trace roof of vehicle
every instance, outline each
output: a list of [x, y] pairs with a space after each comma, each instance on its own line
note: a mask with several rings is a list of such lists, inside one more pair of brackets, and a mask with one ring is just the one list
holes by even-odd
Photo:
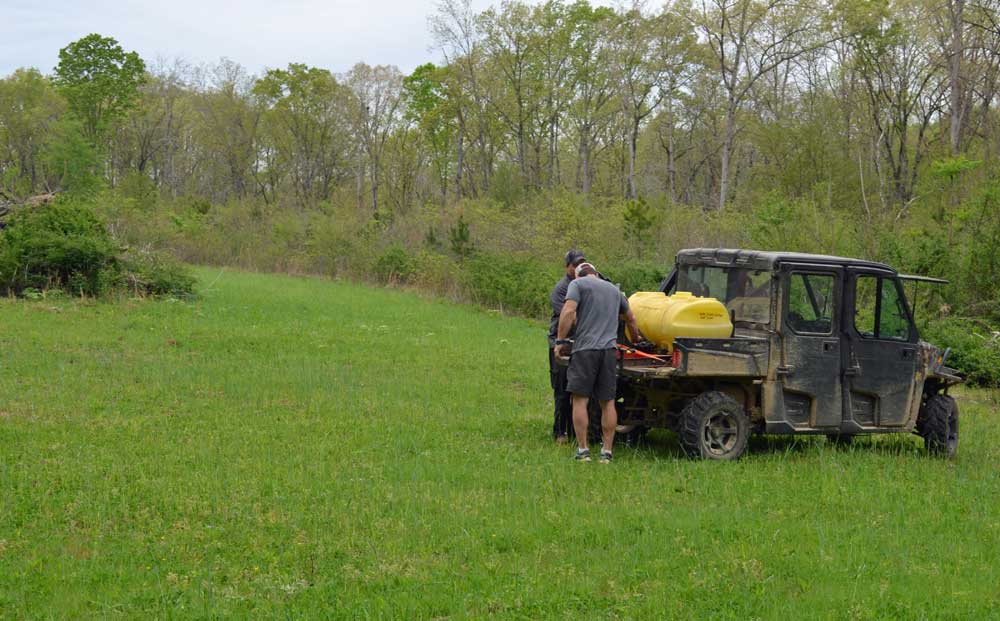
[[724, 267], [743, 267], [760, 270], [773, 270], [779, 263], [790, 262], [823, 265], [854, 266], [881, 269], [896, 273], [894, 269], [887, 265], [872, 261], [825, 255], [776, 251], [765, 251], [738, 249], [704, 248], [680, 250], [677, 255], [677, 263], [682, 264], [710, 265]]

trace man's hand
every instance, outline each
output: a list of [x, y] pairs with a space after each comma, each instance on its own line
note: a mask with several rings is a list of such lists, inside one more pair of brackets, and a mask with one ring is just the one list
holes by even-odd
[[564, 345], [556, 345], [554, 349], [555, 356], [560, 358], [564, 358], [568, 356], [568, 346]]
[[646, 340], [645, 336], [641, 333], [634, 312], [630, 309], [620, 317], [625, 321], [628, 328], [628, 336], [630, 336], [633, 344], [638, 344]]

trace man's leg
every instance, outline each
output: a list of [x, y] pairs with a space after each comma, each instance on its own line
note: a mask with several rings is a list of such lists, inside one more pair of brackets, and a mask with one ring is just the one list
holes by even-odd
[[567, 389], [567, 378], [568, 366], [557, 365], [555, 396], [555, 406], [557, 409], [557, 418], [559, 430], [563, 437], [568, 437], [569, 433], [573, 430], [572, 413], [572, 402], [571, 395]]
[[566, 385], [566, 367], [557, 364], [555, 359], [554, 350], [550, 347], [549, 354], [550, 384], [553, 390], [553, 423], [552, 436], [558, 442], [565, 442], [565, 437], [568, 433], [569, 421], [568, 412], [570, 408], [569, 401], [569, 396], [565, 389]]
[[588, 449], [587, 433], [589, 420], [588, 411], [589, 401], [592, 395], [597, 371], [597, 364], [599, 353], [592, 350], [584, 350], [573, 354], [567, 376], [567, 391], [572, 393], [572, 416], [579, 450]]
[[[588, 448], [587, 439], [587, 433], [589, 421], [588, 412], [589, 397], [584, 395], [572, 394], [573, 418], [573, 422], [579, 449], [584, 449]], [[612, 426], [612, 435], [614, 430]]]
[[602, 453], [611, 453], [617, 424], [617, 414], [615, 402], [617, 384], [616, 369], [616, 353], [614, 349], [603, 350], [598, 369], [597, 381], [595, 383], [595, 397], [599, 400], [602, 412], [602, 438], [603, 442]]
[[556, 426], [558, 430], [559, 436], [563, 440], [567, 440], [570, 433], [574, 431], [572, 417], [572, 398], [570, 393], [565, 390], [565, 384], [562, 388], [555, 396], [556, 420]]
[[617, 422], [617, 414], [614, 400], [600, 401], [602, 412], [602, 421], [603, 451], [610, 453], [612, 450]]

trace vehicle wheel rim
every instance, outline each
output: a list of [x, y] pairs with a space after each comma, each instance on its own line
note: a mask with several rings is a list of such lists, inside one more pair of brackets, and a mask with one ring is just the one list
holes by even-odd
[[720, 456], [727, 454], [736, 446], [739, 433], [738, 422], [735, 416], [729, 413], [719, 413], [712, 416], [706, 421], [703, 432], [703, 440], [706, 450], [713, 455]]

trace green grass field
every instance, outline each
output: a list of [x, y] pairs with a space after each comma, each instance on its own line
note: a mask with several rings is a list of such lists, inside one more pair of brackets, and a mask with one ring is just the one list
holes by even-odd
[[747, 457], [734, 465], [683, 460], [671, 434], [654, 432], [642, 449], [619, 449], [611, 466], [573, 463], [570, 448], [553, 446], [543, 324], [396, 292], [322, 280], [201, 270], [203, 295], [197, 302], [0, 301], [0, 618], [165, 617], [644, 619], [1000, 618], [1000, 423], [987, 393], [963, 392], [961, 453], [955, 462], [927, 457], [915, 436], [885, 437], [838, 449], [817, 438], [755, 440]]

